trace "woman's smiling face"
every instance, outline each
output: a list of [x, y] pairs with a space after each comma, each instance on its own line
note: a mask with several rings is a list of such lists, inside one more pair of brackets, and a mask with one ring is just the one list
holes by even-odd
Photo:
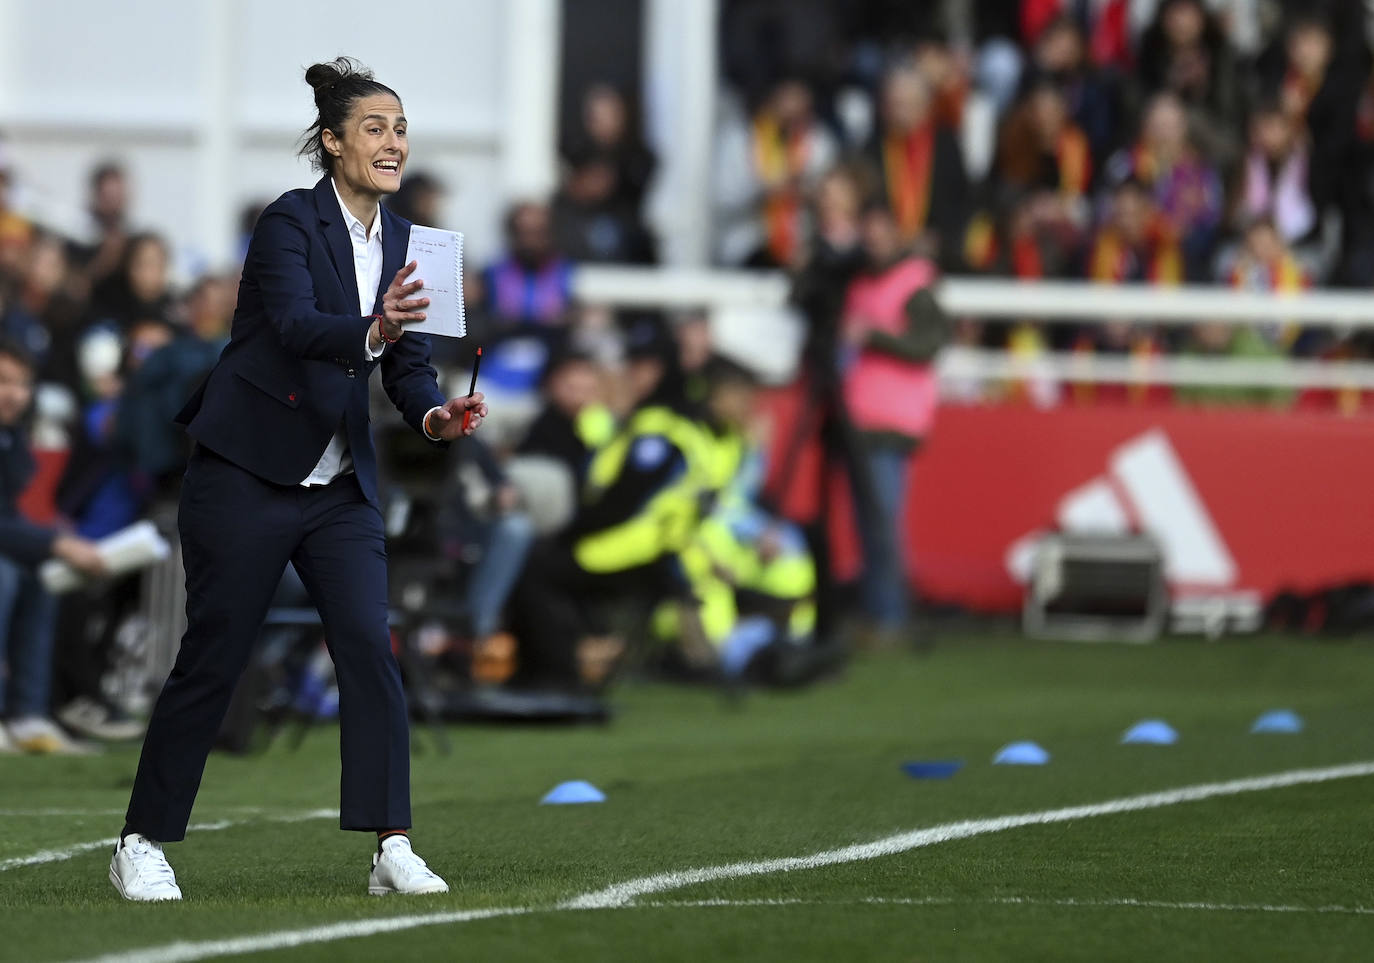
[[377, 94], [358, 98], [354, 103], [341, 132], [326, 130], [321, 133], [325, 149], [334, 157], [331, 174], [343, 189], [363, 194], [378, 196], [396, 193], [398, 189], [408, 153], [407, 124], [400, 102], [390, 94]]

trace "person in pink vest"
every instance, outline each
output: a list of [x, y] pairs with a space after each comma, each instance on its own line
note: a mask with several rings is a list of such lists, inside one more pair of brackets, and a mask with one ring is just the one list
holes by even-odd
[[884, 207], [872, 207], [865, 213], [861, 229], [868, 266], [849, 285], [841, 321], [843, 394], [849, 420], [860, 438], [869, 484], [857, 486], [855, 501], [864, 557], [861, 591], [864, 613], [879, 640], [888, 641], [906, 629], [910, 606], [905, 558], [906, 542], [902, 508], [909, 492], [912, 459], [932, 425], [937, 403], [937, 386], [932, 357], [944, 339], [947, 325], [930, 289], [938, 276], [934, 263], [905, 251], [894, 215]]

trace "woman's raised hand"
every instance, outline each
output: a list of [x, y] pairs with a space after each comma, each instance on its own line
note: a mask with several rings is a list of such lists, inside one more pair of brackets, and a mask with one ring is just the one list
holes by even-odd
[[423, 280], [406, 281], [416, 269], [418, 262], [412, 261], [398, 271], [383, 297], [384, 314], [379, 322], [381, 338], [388, 341], [397, 341], [403, 332], [405, 324], [426, 320], [426, 314], [421, 310], [429, 305], [430, 300], [424, 297], [414, 298], [410, 297], [423, 289]]

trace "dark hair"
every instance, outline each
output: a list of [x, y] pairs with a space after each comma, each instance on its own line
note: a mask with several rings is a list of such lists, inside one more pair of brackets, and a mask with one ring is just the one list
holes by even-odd
[[27, 370], [32, 375], [36, 369], [36, 364], [31, 352], [19, 342], [11, 337], [0, 335], [0, 358], [9, 358]]
[[92, 191], [98, 189], [105, 180], [112, 177], [125, 177], [125, 169], [119, 162], [112, 160], [105, 160], [96, 165], [91, 171], [88, 182]]
[[334, 157], [324, 148], [322, 132], [327, 129], [339, 137], [343, 137], [343, 126], [357, 99], [373, 94], [388, 94], [401, 101], [394, 90], [375, 80], [372, 71], [353, 58], [341, 56], [331, 62], [314, 64], [305, 70], [305, 80], [313, 88], [317, 114], [315, 121], [303, 134], [299, 155], [309, 159], [314, 169], [331, 174]]

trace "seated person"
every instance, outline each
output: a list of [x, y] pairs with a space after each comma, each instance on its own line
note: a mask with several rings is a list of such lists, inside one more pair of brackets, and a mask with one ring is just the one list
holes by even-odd
[[588, 608], [598, 602], [654, 602], [686, 592], [675, 560], [699, 524], [700, 502], [708, 482], [702, 475], [704, 439], [698, 422], [682, 410], [675, 371], [676, 352], [669, 336], [657, 322], [645, 320], [632, 327], [627, 340], [627, 378], [635, 405], [621, 430], [592, 456], [581, 490], [580, 503], [569, 527], [535, 545], [509, 605], [510, 624], [518, 643], [518, 684], [571, 687], [582, 681], [598, 682], [613, 663], [621, 646], [611, 642]]
[[765, 512], [755, 501], [765, 474], [761, 447], [750, 437], [752, 421], [758, 409], [758, 383], [752, 371], [719, 356], [707, 365], [708, 388], [701, 416], [708, 465], [710, 510], [678, 559], [693, 598], [694, 617], [684, 623], [681, 605], [661, 604], [654, 618], [657, 636], [678, 641], [681, 651], [669, 656], [670, 662], [684, 661], [691, 674], [708, 674], [773, 683], [797, 681], [801, 649], [812, 641], [816, 620], [814, 563], [800, 529]]
[[29, 522], [19, 512], [16, 502], [33, 477], [35, 464], [22, 423], [32, 400], [34, 367], [27, 353], [13, 342], [0, 342], [0, 667], [0, 716], [8, 720], [0, 729], [0, 752], [8, 748], [34, 752], [72, 752], [77, 748], [50, 719], [50, 705], [56, 601], [39, 579], [36, 566], [50, 558], [59, 558], [83, 573], [100, 574], [105, 567], [93, 542]]

